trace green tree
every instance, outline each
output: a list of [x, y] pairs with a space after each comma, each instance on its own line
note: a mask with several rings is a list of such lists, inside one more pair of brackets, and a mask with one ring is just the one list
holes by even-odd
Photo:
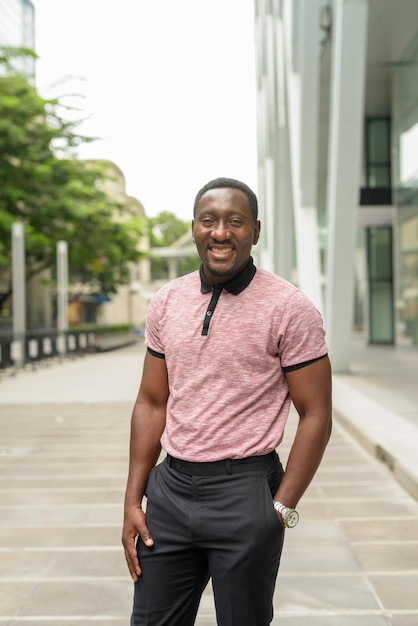
[[[181, 220], [174, 213], [167, 211], [163, 211], [155, 217], [148, 218], [150, 248], [170, 247], [191, 229], [190, 222]], [[151, 275], [152, 279], [166, 278], [168, 274], [168, 268], [166, 260], [155, 255], [151, 257]], [[200, 261], [197, 257], [187, 257], [178, 261], [178, 274], [183, 275], [195, 270], [199, 267]]]
[[[66, 240], [69, 244], [70, 280], [90, 284], [94, 290], [105, 294], [114, 293], [119, 285], [129, 280], [129, 262], [139, 260], [138, 239], [147, 227], [143, 220], [132, 212], [128, 205], [113, 200], [106, 194], [104, 180], [109, 177], [105, 163], [78, 161], [75, 154], [77, 146], [95, 139], [80, 135], [77, 130], [81, 120], [69, 121], [62, 116], [63, 106], [60, 99], [43, 99], [27, 77], [13, 69], [13, 60], [20, 55], [36, 55], [27, 49], [0, 48], [0, 267], [11, 267], [11, 228], [13, 222], [20, 221], [25, 225], [25, 236], [27, 279], [32, 278], [47, 268], [51, 268], [53, 276], [56, 263], [56, 245], [59, 240]], [[0, 307], [11, 295], [11, 284], [6, 293], [0, 294]]]

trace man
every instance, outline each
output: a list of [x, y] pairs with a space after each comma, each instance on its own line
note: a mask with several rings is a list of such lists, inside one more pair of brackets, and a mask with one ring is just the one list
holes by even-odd
[[[211, 578], [219, 626], [268, 626], [273, 618], [272, 600], [286, 526], [290, 528], [298, 522], [297, 504], [317, 471], [331, 432], [331, 374], [321, 317], [309, 300], [295, 286], [264, 270], [255, 268], [250, 254], [260, 235], [257, 198], [247, 185], [234, 179], [220, 178], [206, 184], [196, 195], [192, 233], [202, 263], [200, 270], [167, 283], [153, 298], [147, 312], [145, 356], [142, 379], [132, 416], [129, 472], [126, 492], [123, 540], [128, 567], [135, 584], [131, 626], [193, 626], [204, 587]], [[299, 415], [299, 425], [284, 472], [276, 450], [282, 438], [291, 400]], [[164, 461], [156, 466], [162, 447], [168, 453]], [[147, 499], [146, 514], [142, 507], [144, 495]]]

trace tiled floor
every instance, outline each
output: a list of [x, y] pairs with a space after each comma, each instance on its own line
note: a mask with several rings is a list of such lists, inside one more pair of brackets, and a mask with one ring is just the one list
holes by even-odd
[[294, 529], [293, 533], [288, 532], [275, 597], [275, 624], [298, 626], [302, 624], [342, 626], [360, 625], [375, 626], [381, 625], [410, 626], [418, 623], [418, 504], [397, 483], [388, 469], [369, 455], [336, 424], [333, 436], [319, 471], [299, 507], [303, 523]]
[[[34, 373], [24, 373], [12, 381], [0, 381], [0, 623], [16, 626], [76, 626], [128, 626], [132, 592], [120, 542], [123, 493], [126, 479], [129, 418], [136, 388], [132, 378], [124, 382], [119, 374], [112, 395], [109, 372], [140, 370], [141, 352], [137, 347], [102, 355], [87, 357], [79, 362], [59, 365]], [[403, 490], [386, 467], [373, 458], [336, 424], [331, 442], [315, 479], [299, 506], [301, 522], [295, 529], [288, 531], [274, 601], [274, 626], [418, 626], [418, 503]], [[210, 585], [202, 599], [197, 626], [216, 626]], [[297, 421], [292, 414], [281, 453], [285, 460]], [[83, 380], [83, 401], [77, 397], [77, 377]], [[103, 379], [108, 385], [103, 399]]]

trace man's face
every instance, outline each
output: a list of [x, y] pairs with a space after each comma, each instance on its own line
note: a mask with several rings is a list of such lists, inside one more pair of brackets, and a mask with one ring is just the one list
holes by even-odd
[[225, 282], [229, 280], [239, 273], [248, 260], [253, 245], [257, 243], [260, 231], [260, 222], [254, 220], [246, 195], [241, 190], [233, 188], [218, 188], [206, 192], [201, 198], [197, 206], [196, 213], [192, 223], [192, 234], [200, 257], [202, 261], [205, 275], [209, 282], [213, 284]]

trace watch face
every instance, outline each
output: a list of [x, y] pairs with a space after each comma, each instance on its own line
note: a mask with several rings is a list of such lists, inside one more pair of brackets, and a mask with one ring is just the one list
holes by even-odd
[[292, 528], [296, 526], [299, 520], [299, 514], [294, 510], [290, 512], [289, 513], [286, 519], [286, 524], [288, 528]]

